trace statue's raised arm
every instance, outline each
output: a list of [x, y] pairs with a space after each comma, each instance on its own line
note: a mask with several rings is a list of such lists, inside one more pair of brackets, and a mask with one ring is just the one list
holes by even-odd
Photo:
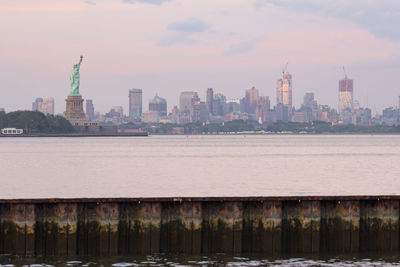
[[81, 63], [82, 63], [83, 55], [81, 55], [80, 58], [80, 60], [78, 64], [74, 64], [73, 70], [71, 72], [70, 78], [71, 82], [70, 95], [73, 96], [80, 96], [79, 91], [80, 80], [80, 76], [79, 72]]

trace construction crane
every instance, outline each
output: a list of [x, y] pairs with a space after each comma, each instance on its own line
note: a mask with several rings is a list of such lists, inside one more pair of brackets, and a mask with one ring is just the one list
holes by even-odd
[[285, 74], [287, 71], [288, 63], [290, 62], [287, 62], [283, 70], [282, 69], [282, 74]]
[[374, 103], [374, 108], [376, 116], [375, 114], [376, 119], [379, 115], [375, 104]]
[[345, 79], [347, 79], [347, 74], [344, 66], [343, 65], [343, 70], [345, 75]]

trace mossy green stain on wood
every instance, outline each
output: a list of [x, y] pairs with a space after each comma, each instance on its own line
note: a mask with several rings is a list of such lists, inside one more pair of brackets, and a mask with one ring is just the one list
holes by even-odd
[[244, 202], [243, 207], [243, 230], [242, 234], [243, 244], [243, 252], [250, 253], [263, 253], [276, 254], [281, 252], [281, 237], [282, 233], [281, 229], [282, 215], [282, 204], [278, 201], [258, 201], [256, 202]]

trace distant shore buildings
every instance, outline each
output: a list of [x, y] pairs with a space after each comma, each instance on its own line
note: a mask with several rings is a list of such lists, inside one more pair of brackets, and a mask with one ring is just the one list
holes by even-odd
[[44, 98], [38, 97], [40, 98], [36, 98], [36, 99], [32, 104], [32, 111], [38, 111], [43, 113], [47, 115], [47, 114], [54, 115], [55, 105], [55, 103], [54, 98]]
[[[274, 106], [269, 96], [264, 96], [261, 90], [253, 86], [244, 90], [243, 98], [230, 99], [213, 88], [205, 88], [205, 101], [201, 100], [197, 91], [191, 90], [184, 90], [179, 94], [179, 106], [174, 106], [168, 112], [167, 100], [157, 94], [150, 100], [146, 111], [143, 110], [143, 90], [136, 88], [128, 90], [128, 101], [129, 109], [125, 115], [122, 106], [112, 106], [109, 112], [102, 114], [95, 112], [93, 100], [87, 98], [85, 113], [83, 111], [83, 105], [84, 101], [81, 96], [68, 96], [65, 117], [75, 125], [88, 125], [95, 123], [117, 125], [130, 122], [138, 124], [143, 123], [173, 123], [177, 124], [194, 123], [222, 123], [226, 121], [241, 120], [251, 120], [263, 124], [270, 124], [278, 121], [287, 122], [303, 122], [322, 121], [335, 124], [374, 125], [379, 124], [400, 125], [400, 95], [396, 101], [399, 106], [385, 108], [380, 116], [375, 109], [375, 116], [373, 116], [371, 109], [363, 106], [354, 98], [354, 81], [346, 75], [338, 81], [338, 109], [318, 103], [313, 92], [305, 93], [302, 104], [298, 107], [293, 107], [293, 75], [287, 71], [287, 65], [282, 72], [282, 76], [276, 81], [276, 102]], [[54, 98], [37, 98], [32, 104], [32, 109], [47, 114], [54, 114]]]
[[95, 119], [95, 112], [94, 107], [93, 100], [89, 99], [86, 99], [86, 115], [89, 121], [94, 121]]

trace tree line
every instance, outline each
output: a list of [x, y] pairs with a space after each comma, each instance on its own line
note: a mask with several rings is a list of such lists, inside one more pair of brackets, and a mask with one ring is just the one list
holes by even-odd
[[68, 120], [61, 116], [57, 115], [46, 115], [40, 112], [36, 111], [17, 111], [8, 113], [0, 112], [0, 129], [5, 128], [14, 128], [23, 129], [25, 133], [67, 133], [75, 131], [72, 126]]

